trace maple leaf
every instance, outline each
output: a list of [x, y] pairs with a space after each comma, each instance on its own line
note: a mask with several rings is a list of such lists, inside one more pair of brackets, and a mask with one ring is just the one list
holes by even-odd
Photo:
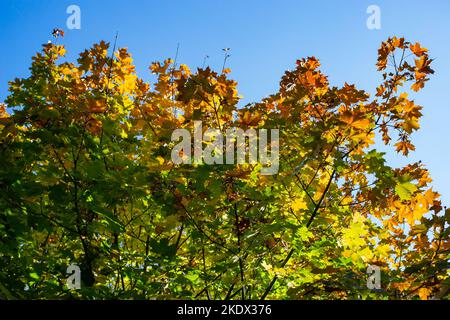
[[342, 113], [339, 118], [341, 121], [356, 129], [363, 130], [367, 129], [369, 127], [370, 123], [371, 122], [367, 119], [361, 117], [363, 116], [350, 112], [352, 111], [348, 110]]
[[295, 211], [305, 210], [309, 208], [308, 207], [305, 201], [301, 198], [296, 198], [292, 204], [291, 205], [292, 209]]
[[412, 118], [405, 120], [401, 125], [404, 130], [408, 133], [410, 133], [414, 130], [418, 130], [420, 127], [419, 123], [418, 122], [418, 118]]
[[404, 156], [408, 155], [408, 154], [410, 150], [413, 151], [415, 150], [415, 146], [413, 145], [408, 141], [400, 141], [395, 144], [397, 153], [398, 152], [402, 152]]
[[423, 56], [428, 50], [428, 49], [421, 47], [421, 45], [417, 42], [413, 45], [412, 43], [410, 46], [411, 51], [417, 56]]
[[409, 181], [409, 177], [405, 176], [404, 176], [400, 178], [395, 187], [395, 191], [398, 196], [399, 196], [401, 200], [409, 200], [414, 192], [417, 191], [417, 186], [413, 184]]

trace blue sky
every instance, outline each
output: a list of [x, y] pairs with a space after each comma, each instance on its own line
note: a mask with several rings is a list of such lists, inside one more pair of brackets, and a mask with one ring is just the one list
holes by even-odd
[[[416, 103], [424, 106], [421, 128], [413, 137], [417, 149], [407, 160], [397, 155], [392, 148], [386, 148], [390, 165], [398, 166], [421, 159], [429, 168], [435, 189], [442, 194], [445, 205], [450, 203], [450, 171], [447, 167], [450, 156], [450, 0], [418, 1], [343, 0], [339, 1], [227, 0], [151, 1], [137, 0], [119, 1], [41, 0], [1, 0], [0, 5], [0, 42], [3, 48], [0, 52], [0, 101], [7, 96], [7, 81], [27, 75], [32, 55], [49, 39], [52, 28], [59, 27], [67, 31], [63, 41], [69, 51], [68, 58], [73, 59], [80, 52], [100, 40], [113, 41], [115, 33], [119, 31], [118, 46], [129, 48], [133, 55], [139, 75], [145, 79], [150, 79], [148, 67], [151, 62], [174, 56], [178, 43], [180, 44], [178, 61], [193, 67], [202, 66], [205, 55], [209, 55], [208, 64], [217, 69], [221, 68], [223, 60], [222, 48], [229, 47], [233, 50], [227, 64], [232, 70], [232, 77], [238, 81], [243, 103], [256, 101], [276, 91], [280, 77], [286, 69], [293, 67], [297, 58], [314, 55], [321, 60], [323, 70], [329, 77], [331, 84], [355, 83], [359, 88], [372, 92], [380, 79], [375, 67], [378, 47], [383, 40], [392, 35], [403, 36], [410, 41], [418, 41], [429, 49], [431, 57], [435, 59], [433, 66], [436, 72], [424, 90], [414, 95]], [[65, 9], [73, 3], [81, 8], [81, 30], [67, 30], [66, 23], [68, 16]], [[366, 28], [367, 8], [372, 3], [381, 8], [381, 30], [370, 30]]]

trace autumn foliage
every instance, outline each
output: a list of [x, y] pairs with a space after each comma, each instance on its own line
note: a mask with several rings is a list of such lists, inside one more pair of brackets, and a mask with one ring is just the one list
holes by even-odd
[[[384, 42], [379, 49], [377, 67], [383, 77], [374, 97], [350, 84], [339, 87], [331, 86], [314, 57], [298, 60], [294, 69], [283, 74], [278, 92], [261, 101], [238, 108], [237, 83], [229, 78], [229, 69], [217, 73], [208, 67], [192, 72], [186, 65], [175, 65], [171, 59], [150, 65], [156, 83], [145, 82], [137, 76], [131, 55], [123, 47], [112, 54], [108, 43], [101, 42], [80, 54], [76, 62], [64, 61], [64, 45], [47, 44], [33, 58], [29, 77], [10, 82], [9, 95], [0, 109], [0, 298], [262, 299], [424, 299], [449, 297], [449, 210], [444, 210], [423, 163], [413, 163], [401, 168], [389, 167], [374, 141], [377, 136], [402, 157], [415, 149], [410, 136], [419, 129], [421, 109], [410, 97], [423, 88], [433, 71], [427, 49], [395, 36]], [[260, 165], [174, 165], [171, 161], [171, 133], [178, 128], [192, 129], [194, 120], [203, 121], [203, 128], [276, 128], [280, 130], [280, 169], [276, 176], [259, 175]], [[79, 291], [66, 288], [66, 268], [71, 262], [81, 266], [82, 286]], [[369, 290], [366, 285], [368, 265], [381, 267], [381, 290]]]

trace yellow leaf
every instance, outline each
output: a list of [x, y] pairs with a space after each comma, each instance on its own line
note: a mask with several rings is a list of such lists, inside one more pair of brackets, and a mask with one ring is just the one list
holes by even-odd
[[164, 164], [164, 160], [165, 161], [163, 157], [159, 156], [157, 157], [156, 158], [156, 159], [159, 163], [160, 165]]
[[425, 206], [429, 206], [433, 204], [435, 199], [439, 197], [439, 194], [435, 192], [434, 193], [431, 188], [427, 190], [423, 196], [423, 200], [426, 201], [427, 205]]
[[351, 125], [355, 128], [363, 130], [367, 128], [369, 126], [370, 122], [368, 119], [360, 119], [362, 120], [357, 120], [352, 123]]
[[298, 211], [304, 209], [308, 209], [307, 205], [303, 199], [301, 198], [297, 198], [291, 205], [291, 206], [294, 211]]
[[342, 254], [343, 256], [343, 257], [347, 258], [351, 256], [352, 255], [352, 251], [347, 249], [345, 250], [344, 250]]
[[390, 252], [390, 246], [388, 244], [384, 244], [377, 247], [375, 251], [377, 255], [381, 256], [382, 257], [388, 257]]
[[406, 291], [407, 289], [411, 287], [410, 283], [406, 282], [401, 282], [403, 283], [393, 283], [393, 285], [392, 286], [402, 292]]
[[418, 290], [418, 294], [421, 300], [428, 300], [428, 296], [430, 295], [431, 291], [431, 289], [427, 288], [421, 288]]
[[124, 129], [122, 129], [120, 133], [120, 136], [125, 139], [126, 137], [127, 139], [128, 135]]
[[268, 264], [264, 261], [261, 264], [261, 266], [270, 274], [274, 273], [273, 272], [273, 268], [272, 265]]
[[412, 118], [407, 120], [402, 124], [402, 128], [408, 133], [410, 133], [414, 130], [416, 130], [420, 128], [420, 126], [417, 118]]

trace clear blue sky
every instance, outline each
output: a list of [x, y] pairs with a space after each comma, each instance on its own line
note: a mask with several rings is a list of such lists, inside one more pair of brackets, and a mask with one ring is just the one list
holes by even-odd
[[[204, 56], [209, 54], [208, 64], [220, 70], [223, 59], [222, 48], [229, 47], [233, 50], [227, 65], [233, 69], [232, 75], [238, 82], [244, 102], [256, 101], [265, 96], [276, 91], [279, 79], [285, 69], [293, 67], [297, 58], [313, 55], [320, 59], [324, 71], [333, 85], [341, 85], [346, 81], [372, 93], [380, 78], [375, 69], [377, 50], [381, 41], [392, 35], [403, 36], [412, 41], [418, 41], [430, 50], [430, 54], [435, 60], [433, 67], [436, 73], [425, 89], [416, 95], [416, 102], [424, 106], [421, 130], [413, 135], [417, 150], [406, 160], [397, 155], [390, 149], [388, 158], [391, 165], [397, 166], [421, 159], [430, 170], [436, 190], [442, 194], [445, 204], [450, 204], [450, 172], [448, 168], [450, 151], [450, 1], [387, 1], [373, 0], [309, 1], [293, 0], [289, 1], [239, 0], [140, 1], [136, 0], [119, 1], [41, 0], [0, 0], [0, 42], [3, 48], [0, 52], [0, 101], [7, 96], [7, 81], [17, 77], [27, 75], [32, 55], [50, 38], [50, 31], [57, 26], [67, 31], [63, 42], [69, 51], [68, 58], [73, 58], [85, 48], [102, 39], [112, 41], [116, 32], [119, 32], [118, 46], [128, 47], [133, 54], [139, 75], [144, 78], [149, 79], [148, 66], [151, 62], [174, 56], [178, 42], [180, 46], [178, 61], [187, 64], [192, 68], [202, 65]], [[81, 30], [66, 30], [66, 7], [76, 3], [81, 9]], [[371, 4], [377, 4], [381, 10], [381, 30], [370, 30], [366, 28], [367, 8]]]

